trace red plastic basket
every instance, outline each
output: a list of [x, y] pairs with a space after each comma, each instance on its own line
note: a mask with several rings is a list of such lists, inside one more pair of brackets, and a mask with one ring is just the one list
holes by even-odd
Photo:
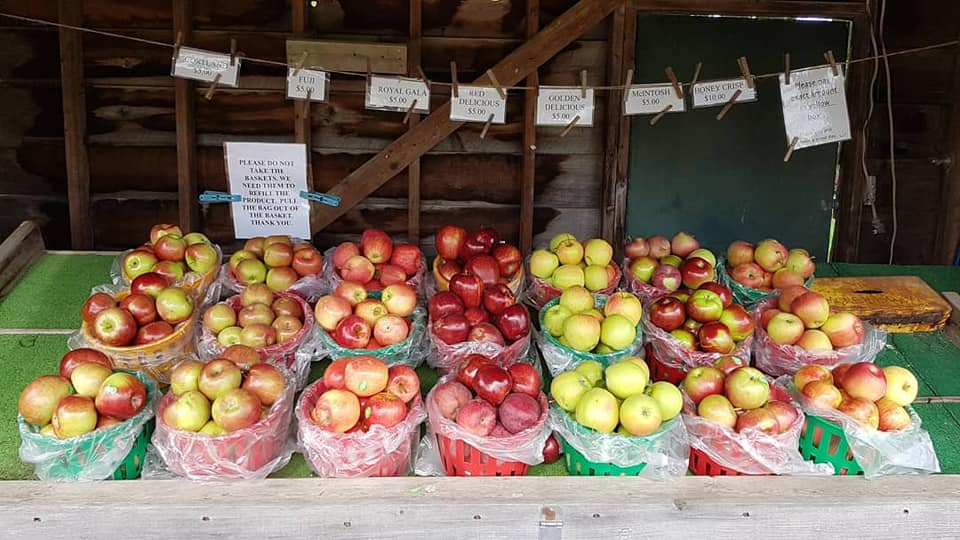
[[669, 366], [659, 360], [654, 353], [652, 347], [648, 344], [646, 347], [646, 356], [650, 370], [650, 379], [655, 382], [660, 381], [665, 381], [678, 386], [686, 376], [686, 372], [682, 369]]
[[705, 453], [695, 448], [690, 448], [689, 469], [694, 475], [705, 476], [754, 476], [721, 466], [714, 461]]
[[441, 458], [447, 475], [452, 476], [522, 476], [526, 474], [529, 466], [521, 462], [500, 461], [493, 458], [461, 440], [454, 440], [437, 434]]

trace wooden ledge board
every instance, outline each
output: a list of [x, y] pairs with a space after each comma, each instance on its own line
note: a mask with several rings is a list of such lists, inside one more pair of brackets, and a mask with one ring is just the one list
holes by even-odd
[[45, 247], [41, 232], [37, 224], [29, 220], [21, 223], [0, 245], [0, 298], [6, 295], [15, 286], [17, 282], [27, 271], [45, 252]]
[[307, 53], [305, 65], [331, 70], [362, 73], [368, 70], [367, 58], [370, 62], [369, 67], [372, 73], [387, 74], [407, 74], [407, 43], [397, 43], [344, 42], [321, 40], [287, 40], [286, 44], [287, 60], [288, 64], [297, 64], [303, 57], [303, 52]]
[[916, 276], [868, 276], [859, 277], [816, 278], [812, 288], [827, 298], [832, 308], [838, 311], [849, 311], [889, 332], [902, 333], [935, 331], [943, 329], [951, 313], [950, 305], [922, 279]]

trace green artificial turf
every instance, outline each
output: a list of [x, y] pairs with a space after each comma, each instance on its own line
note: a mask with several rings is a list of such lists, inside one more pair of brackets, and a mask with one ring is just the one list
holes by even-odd
[[46, 254], [39, 259], [6, 297], [0, 298], [0, 328], [9, 329], [79, 329], [81, 322], [79, 311], [95, 285], [110, 283], [109, 269], [114, 257], [99, 255], [62, 255]]
[[922, 426], [929, 434], [940, 463], [942, 473], [960, 474], [960, 420], [960, 404], [930, 403], [932, 404], [914, 404], [913, 407], [922, 420]]

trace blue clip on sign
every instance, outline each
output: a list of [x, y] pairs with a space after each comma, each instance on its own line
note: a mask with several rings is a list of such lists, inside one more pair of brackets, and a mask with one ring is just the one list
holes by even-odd
[[324, 193], [301, 191], [299, 196], [310, 201], [322, 203], [328, 206], [337, 207], [340, 205], [341, 199], [337, 196]]
[[238, 194], [233, 194], [215, 191], [206, 191], [199, 195], [199, 201], [203, 203], [239, 202], [242, 200], [242, 196]]

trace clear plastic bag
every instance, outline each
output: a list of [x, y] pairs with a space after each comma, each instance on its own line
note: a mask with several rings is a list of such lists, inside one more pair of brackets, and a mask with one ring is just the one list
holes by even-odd
[[[309, 365], [313, 357], [312, 343], [316, 334], [321, 329], [315, 324], [313, 308], [299, 295], [289, 292], [274, 293], [279, 297], [291, 298], [299, 303], [304, 315], [303, 326], [296, 336], [288, 341], [257, 349], [263, 361], [285, 368], [293, 372], [297, 381], [297, 387], [302, 388], [306, 385], [309, 369]], [[217, 336], [208, 330], [203, 324], [199, 324], [197, 343], [197, 353], [204, 362], [222, 355], [226, 348], [217, 341]], [[228, 306], [237, 311], [240, 306], [240, 295], [235, 295], [225, 300]]]
[[643, 314], [641, 323], [650, 349], [651, 362], [656, 361], [670, 368], [686, 372], [696, 367], [703, 366], [712, 366], [720, 358], [726, 356], [734, 356], [744, 360], [749, 360], [753, 336], [748, 336], [738, 344], [733, 352], [727, 354], [689, 350], [683, 347], [679, 341], [667, 332], [653, 324], [649, 318], [649, 313], [646, 309]]
[[468, 432], [455, 422], [442, 416], [434, 398], [436, 389], [443, 383], [456, 379], [455, 374], [441, 378], [427, 396], [428, 430], [421, 442], [419, 456], [416, 463], [416, 474], [420, 476], [442, 476], [446, 474], [437, 438], [441, 437], [454, 441], [461, 441], [489, 457], [502, 462], [517, 462], [528, 465], [535, 465], [543, 462], [543, 447], [551, 432], [550, 427], [547, 422], [549, 407], [545, 394], [540, 394], [541, 415], [537, 424], [521, 432], [505, 437], [481, 437]]
[[[302, 277], [284, 292], [295, 293], [309, 302], [314, 303], [322, 296], [332, 292], [333, 287], [326, 277], [327, 267], [333, 263], [324, 255], [323, 268], [319, 274]], [[224, 263], [221, 269], [218, 280], [223, 290], [235, 294], [241, 293], [246, 287], [237, 280], [228, 263]]]
[[663, 423], [658, 431], [648, 436], [641, 437], [627, 436], [614, 433], [600, 433], [585, 427], [576, 422], [572, 416], [555, 405], [551, 405], [548, 424], [568, 444], [577, 450], [589, 461], [601, 464], [611, 464], [620, 467], [631, 467], [647, 463], [637, 476], [660, 480], [685, 475], [688, 467], [689, 447], [687, 432], [679, 416]]
[[[324, 252], [324, 277], [330, 286], [330, 291], [334, 291], [340, 283], [344, 281], [336, 270], [333, 265], [333, 253], [337, 248], [333, 247], [328, 249]], [[418, 298], [422, 299], [426, 298], [426, 288], [425, 286], [426, 264], [423, 256], [421, 252], [417, 273], [406, 280], [405, 283], [411, 286], [417, 292]]]
[[[873, 362], [885, 346], [887, 337], [886, 332], [864, 321], [864, 335], [860, 344], [829, 351], [809, 351], [794, 345], [783, 345], [773, 342], [765, 330], [758, 323], [754, 332], [755, 340], [753, 349], [756, 367], [768, 375], [775, 377], [794, 374], [804, 365], [815, 364], [830, 368], [846, 363]], [[759, 321], [763, 312], [776, 306], [775, 300], [770, 300], [754, 308], [753, 314], [754, 320]]]
[[408, 336], [404, 341], [378, 349], [351, 349], [342, 347], [335, 342], [328, 332], [316, 325], [314, 337], [302, 347], [304, 351], [310, 353], [315, 360], [326, 358], [334, 359], [367, 355], [376, 357], [382, 360], [389, 366], [399, 364], [408, 365], [414, 368], [418, 367], [427, 355], [425, 339], [426, 317], [426, 312], [422, 307], [417, 307], [409, 320], [411, 329]]
[[[173, 334], [150, 344], [121, 347], [109, 346], [97, 340], [88, 324], [82, 322], [81, 329], [68, 336], [67, 345], [71, 350], [81, 348], [93, 348], [110, 356], [115, 367], [119, 369], [144, 372], [161, 383], [169, 383], [170, 372], [180, 359], [195, 352], [196, 346], [194, 335], [201, 308], [197, 305], [194, 297], [194, 311], [189, 319], [176, 325]], [[129, 294], [129, 290], [119, 285], [99, 285], [92, 289], [91, 294], [102, 292], [109, 294], [115, 298], [122, 298]]]
[[[563, 291], [544, 280], [535, 276], [531, 275], [529, 279], [529, 283], [524, 291], [523, 296], [524, 302], [539, 311], [552, 300], [559, 297]], [[613, 268], [615, 273], [614, 282], [608, 287], [600, 290], [594, 291], [594, 295], [602, 295], [607, 296], [613, 293], [617, 289], [621, 282], [623, 277], [623, 273], [618, 265], [612, 262], [608, 265]], [[529, 268], [529, 256], [525, 261], [525, 267]]]
[[302, 393], [296, 405], [297, 435], [298, 450], [303, 454], [306, 462], [315, 475], [322, 477], [353, 478], [369, 477], [404, 476], [411, 472], [416, 458], [415, 454], [420, 425], [428, 417], [419, 394], [409, 403], [408, 412], [404, 420], [390, 429], [379, 425], [372, 425], [367, 432], [339, 433], [324, 430], [311, 421], [309, 416], [318, 399], [327, 389], [319, 379]]
[[923, 429], [921, 419], [911, 407], [906, 408], [912, 419], [910, 426], [902, 430], [885, 432], [866, 428], [859, 422], [835, 409], [826, 409], [815, 406], [793, 386], [790, 377], [784, 376], [776, 381], [789, 389], [792, 396], [799, 402], [806, 413], [818, 416], [842, 427], [843, 432], [855, 460], [862, 469], [866, 478], [872, 478], [889, 475], [920, 474], [940, 473], [940, 464], [931, 439], [927, 431]]
[[[437, 292], [445, 291], [449, 290], [449, 283], [439, 275], [439, 266], [441, 259], [438, 255], [433, 261], [432, 272], [425, 274], [424, 285], [425, 295], [427, 300]], [[506, 284], [518, 301], [522, 300], [525, 289], [527, 278], [524, 266], [521, 266], [515, 275]]]
[[[217, 254], [217, 266], [205, 274], [199, 274], [191, 271], [185, 274], [183, 278], [171, 286], [184, 288], [192, 293], [199, 301], [199, 306], [206, 306], [215, 303], [220, 298], [221, 287], [219, 274], [223, 269], [220, 264], [222, 260], [222, 250], [217, 244], [211, 244]], [[134, 250], [126, 250], [113, 260], [109, 273], [113, 284], [129, 288], [130, 282], [122, 271], [122, 264], [124, 257]]]
[[40, 427], [29, 424], [19, 414], [17, 419], [21, 442], [19, 449], [19, 457], [23, 462], [33, 464], [35, 473], [40, 480], [51, 481], [92, 481], [112, 478], [120, 465], [125, 462], [145, 426], [153, 417], [160, 393], [155, 382], [143, 373], [131, 372], [146, 385], [147, 400], [141, 411], [126, 421], [79, 436], [63, 440], [39, 434]]
[[296, 389], [293, 373], [283, 371], [287, 383], [281, 396], [272, 406], [267, 416], [252, 426], [212, 438], [204, 434], [174, 429], [163, 422], [163, 411], [176, 399], [172, 392], [165, 395], [157, 408], [156, 428], [144, 467], [143, 479], [162, 479], [174, 476], [197, 480], [241, 480], [262, 479], [287, 465], [295, 448], [291, 430]]
[[429, 353], [427, 357], [428, 365], [438, 370], [441, 375], [447, 374], [457, 370], [466, 358], [473, 354], [479, 354], [495, 361], [502, 367], [508, 367], [526, 356], [530, 350], [532, 327], [527, 335], [511, 344], [506, 346], [485, 342], [467, 341], [450, 345], [439, 339], [430, 326], [428, 330], [429, 340]]
[[626, 289], [640, 299], [642, 304], [646, 306], [661, 297], [671, 292], [648, 283], [644, 282], [632, 274], [629, 268], [630, 264], [630, 260], [625, 258], [621, 267]]
[[[730, 289], [733, 295], [735, 302], [742, 305], [747, 309], [751, 309], [760, 304], [775, 298], [779, 295], [779, 291], [775, 290], [768, 291], [764, 291], [745, 286], [734, 280], [727, 270], [725, 260], [722, 256], [718, 261], [716, 269], [717, 281]], [[805, 280], [804, 286], [808, 288], [812, 287], [814, 280], [814, 275]]]
[[771, 435], [755, 430], [748, 430], [738, 433], [732, 429], [697, 415], [693, 401], [684, 393], [683, 419], [690, 437], [691, 448], [701, 451], [719, 466], [749, 475], [833, 475], [833, 466], [828, 464], [815, 464], [804, 459], [799, 452], [799, 440], [804, 424], [805, 418], [802, 411], [786, 389], [776, 381], [771, 381], [771, 399], [787, 402], [797, 409], [798, 416], [788, 430], [777, 435]]

